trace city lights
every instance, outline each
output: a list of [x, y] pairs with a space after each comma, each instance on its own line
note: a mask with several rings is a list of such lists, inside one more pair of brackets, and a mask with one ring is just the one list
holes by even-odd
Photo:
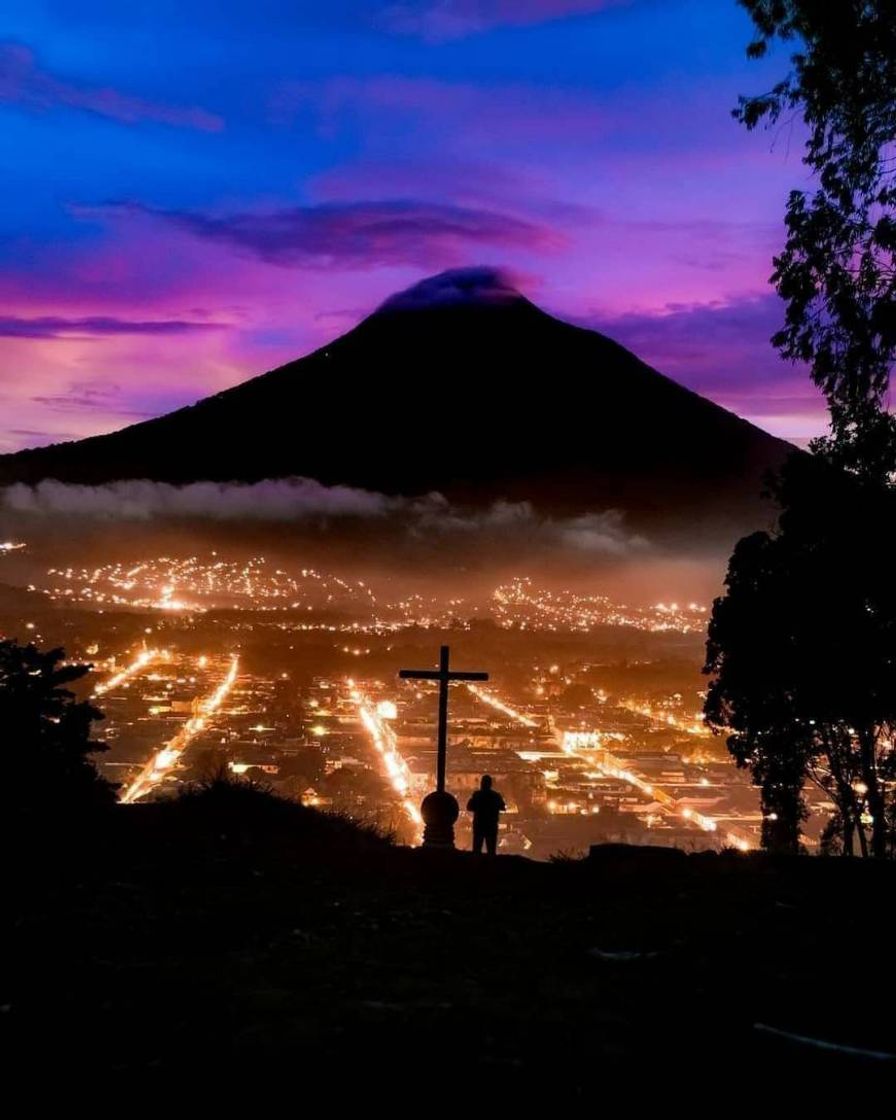
[[155, 649], [143, 649], [132, 662], [109, 678], [96, 686], [93, 692], [93, 697], [99, 697], [119, 687], [144, 670], [154, 662], [166, 655], [166, 651]]
[[[112, 618], [141, 612], [145, 646], [99, 664], [106, 669], [92, 695], [103, 699], [110, 750], [100, 762], [114, 781], [127, 774], [123, 801], [139, 800], [167, 784], [196, 778], [182, 750], [206, 729], [208, 714], [197, 699], [221, 663], [221, 642], [243, 649], [245, 714], [235, 718], [232, 709], [216, 724], [223, 764], [233, 773], [264, 773], [264, 780], [301, 802], [390, 823], [380, 783], [364, 784], [363, 770], [383, 775], [415, 837], [421, 832], [418, 801], [425, 791], [427, 756], [434, 733], [426, 688], [404, 689], [396, 701], [382, 694], [395, 634], [424, 631], [463, 632], [465, 647], [477, 641], [477, 622], [514, 631], [512, 679], [493, 671], [494, 686], [469, 683], [452, 710], [458, 775], [466, 790], [480, 772], [511, 770], [540, 810], [514, 814], [514, 851], [534, 851], [541, 859], [563, 846], [581, 851], [576, 818], [594, 818], [593, 836], [603, 835], [618, 820], [649, 843], [685, 843], [748, 848], [758, 846], [761, 815], [750, 811], [745, 778], [729, 766], [724, 777], [706, 775], [723, 755], [698, 712], [699, 696], [673, 666], [642, 689], [633, 685], [653, 655], [631, 661], [631, 677], [620, 677], [613, 660], [589, 661], [587, 635], [599, 628], [642, 631], [638, 643], [651, 641], [650, 635], [698, 635], [705, 625], [706, 609], [675, 594], [642, 606], [625, 606], [604, 595], [552, 589], [523, 576], [481, 589], [479, 599], [433, 594], [391, 598], [377, 589], [377, 579], [347, 579], [305, 564], [288, 567], [261, 556], [235, 558], [212, 552], [190, 556], [139, 556], [130, 562], [51, 567], [41, 591], [60, 609], [68, 606], [109, 618], [112, 632], [99, 628], [84, 635], [82, 651], [114, 648]], [[316, 754], [325, 773], [298, 790], [289, 780], [296, 750]], [[318, 664], [321, 636], [333, 668], [305, 683]], [[299, 729], [291, 722], [297, 701], [307, 716]], [[554, 833], [543, 821], [562, 816], [564, 831]], [[356, 777], [332, 784], [328, 776], [342, 769]], [[304, 635], [315, 660], [302, 666]], [[356, 711], [358, 732], [344, 714], [343, 705]], [[265, 669], [266, 648], [280, 651]], [[375, 753], [352, 742], [357, 734]]]
[[529, 718], [506, 704], [495, 695], [487, 690], [469, 682], [466, 687], [479, 699], [491, 707], [497, 710], [526, 727], [533, 728], [537, 727], [536, 721]]
[[536, 587], [530, 578], [520, 577], [495, 589], [493, 596], [496, 615], [506, 626], [554, 631], [587, 632], [602, 626], [635, 628], [655, 633], [670, 631], [681, 633], [700, 633], [705, 629], [707, 609], [695, 603], [680, 607], [676, 602], [670, 605], [663, 603], [648, 607], [637, 607], [614, 603], [607, 596], [577, 594], [570, 591], [555, 591]]
[[132, 803], [150, 792], [178, 762], [193, 739], [207, 728], [210, 720], [225, 701], [237, 678], [240, 660], [234, 655], [224, 678], [212, 694], [196, 704], [194, 713], [172, 740], [155, 753], [139, 774], [121, 796], [121, 802]]
[[359, 692], [353, 689], [352, 697], [357, 706], [359, 716], [372, 741], [373, 746], [380, 756], [388, 780], [399, 797], [404, 810], [415, 829], [418, 843], [422, 836], [422, 818], [416, 805], [409, 795], [410, 785], [410, 773], [407, 764], [397, 750], [395, 735], [391, 727], [387, 725], [375, 706]]

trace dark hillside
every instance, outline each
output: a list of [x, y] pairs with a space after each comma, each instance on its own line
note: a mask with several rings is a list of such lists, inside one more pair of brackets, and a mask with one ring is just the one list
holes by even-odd
[[[864, 944], [880, 944], [893, 919], [896, 866], [842, 861], [681, 854], [645, 849], [610, 851], [588, 862], [539, 865], [515, 858], [485, 859], [396, 848], [298, 807], [287, 811], [171, 803], [122, 808], [102, 833], [52, 848], [48, 857], [22, 844], [16, 906], [15, 967], [4, 1002], [21, 1068], [96, 1069], [136, 1087], [187, 1078], [206, 1096], [244, 1080], [259, 1090], [284, 1085], [303, 1100], [364, 1098], [414, 1108], [438, 1058], [451, 1105], [466, 1111], [475, 1085], [476, 1101], [510, 1105], [609, 1102], [634, 1075], [659, 1074], [678, 1100], [731, 1075], [746, 1093], [756, 1071], [806, 1087], [814, 1077], [875, 1078], [888, 1063], [795, 1043], [760, 1026], [876, 1051], [896, 1052], [893, 1015], [863, 994]], [[844, 945], [857, 954], [847, 976], [834, 959]]]

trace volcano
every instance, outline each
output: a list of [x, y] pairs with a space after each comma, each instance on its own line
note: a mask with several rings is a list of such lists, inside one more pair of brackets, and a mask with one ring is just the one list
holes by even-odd
[[389, 299], [351, 331], [313, 353], [173, 413], [106, 435], [0, 457], [0, 484], [51, 480], [92, 485], [125, 479], [149, 479], [178, 484], [201, 480], [250, 482], [297, 476], [407, 497], [438, 492], [454, 503], [479, 508], [501, 500], [530, 502], [535, 509], [564, 516], [619, 509], [634, 527], [690, 533], [710, 526], [738, 532], [769, 521], [761, 495], [764, 474], [780, 465], [792, 447], [660, 374], [610, 338], [551, 317], [522, 296], [497, 271], [465, 268], [434, 276]]

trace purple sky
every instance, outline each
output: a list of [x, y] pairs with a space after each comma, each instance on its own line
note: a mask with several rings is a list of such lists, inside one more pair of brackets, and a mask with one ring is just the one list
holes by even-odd
[[0, 417], [0, 450], [92, 434], [179, 406], [294, 358], [347, 329], [389, 294], [447, 266], [490, 265], [509, 270], [524, 293], [552, 313], [606, 331], [660, 369], [777, 434], [802, 439], [824, 428], [823, 409], [805, 374], [780, 362], [767, 341], [782, 315], [767, 283], [788, 189], [806, 184], [798, 132], [746, 134], [729, 116], [739, 93], [764, 90], [786, 60], [746, 61], [750, 22], [733, 0], [336, 0], [327, 3], [271, 0], [166, 0], [130, 5], [99, 0], [7, 0], [0, 42]]

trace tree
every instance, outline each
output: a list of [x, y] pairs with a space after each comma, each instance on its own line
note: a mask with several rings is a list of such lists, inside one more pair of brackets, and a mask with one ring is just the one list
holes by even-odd
[[799, 457], [787, 464], [777, 485], [782, 511], [776, 532], [755, 534], [738, 542], [729, 566], [725, 596], [715, 602], [709, 630], [705, 671], [713, 675], [704, 707], [708, 724], [728, 734], [728, 746], [740, 766], [748, 767], [761, 791], [765, 847], [796, 851], [805, 810], [803, 790], [807, 780], [819, 785], [836, 805], [843, 853], [852, 853], [856, 839], [863, 854], [887, 855], [896, 792], [886, 780], [894, 759], [893, 744], [896, 721], [896, 590], [888, 551], [869, 538], [869, 528], [888, 526], [896, 516], [896, 491], [871, 485], [817, 458]]
[[896, 514], [896, 423], [887, 406], [896, 347], [896, 17], [891, 0], [739, 0], [752, 17], [758, 33], [747, 54], [761, 58], [775, 42], [794, 44], [790, 73], [767, 94], [742, 98], [734, 115], [749, 129], [799, 117], [807, 135], [803, 160], [815, 182], [812, 190], [791, 191], [786, 210], [786, 243], [775, 260], [772, 280], [785, 303], [785, 325], [771, 340], [786, 358], [806, 362], [830, 410], [830, 436], [812, 443], [813, 457], [794, 458], [774, 484], [781, 511], [777, 530], [742, 540], [731, 558], [725, 596], [715, 602], [704, 670], [714, 676], [704, 709], [709, 724], [729, 732], [728, 747], [761, 788], [766, 846], [795, 850], [805, 814], [804, 782], [818, 782], [837, 806], [824, 838], [824, 849], [885, 855], [896, 814], [892, 801], [894, 702], [890, 695], [896, 660], [896, 611], [886, 548], [876, 542]]
[[115, 787], [99, 775], [90, 756], [107, 748], [103, 743], [91, 739], [92, 723], [104, 716], [88, 701], [78, 701], [66, 686], [86, 675], [89, 665], [65, 665], [63, 649], [39, 650], [34, 644], [22, 645], [9, 639], [0, 642], [0, 739], [3, 755], [2, 805], [5, 818], [29, 814], [48, 816], [111, 805], [115, 799]]
[[786, 322], [772, 340], [786, 358], [808, 362], [813, 380], [826, 394], [831, 418], [830, 438], [817, 442], [815, 449], [865, 478], [888, 481], [896, 468], [896, 424], [886, 405], [896, 350], [896, 13], [890, 0], [739, 0], [752, 17], [759, 34], [747, 49], [750, 57], [763, 57], [775, 40], [799, 44], [791, 59], [792, 71], [767, 94], [741, 98], [734, 115], [749, 128], [778, 122], [789, 112], [802, 119], [808, 133], [803, 159], [816, 183], [812, 191], [791, 191], [786, 211], [787, 238], [783, 252], [775, 258], [772, 280], [786, 304]]

